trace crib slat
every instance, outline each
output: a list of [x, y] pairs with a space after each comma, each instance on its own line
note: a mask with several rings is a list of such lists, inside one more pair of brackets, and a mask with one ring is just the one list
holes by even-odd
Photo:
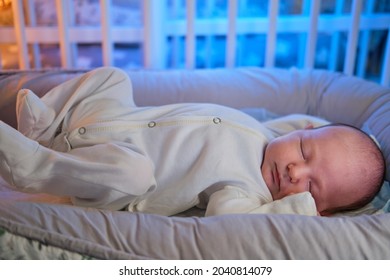
[[307, 68], [312, 68], [314, 67], [314, 63], [316, 47], [318, 28], [318, 19], [320, 11], [320, 7], [321, 1], [319, 0], [314, 0], [312, 1], [311, 2], [310, 11], [309, 30], [307, 39], [306, 43], [305, 62], [304, 67]]
[[[369, 50], [370, 34], [370, 30], [364, 30], [360, 32], [362, 36], [360, 39], [359, 48], [359, 54], [357, 62], [358, 63], [357, 68], [357, 76], [364, 78], [366, 70], [366, 64]], [[366, 9], [367, 15], [371, 15], [374, 9], [375, 1], [376, 0], [367, 0], [366, 5]]]
[[62, 67], [67, 68], [72, 68], [72, 57], [70, 45], [69, 34], [69, 24], [68, 7], [66, 6], [70, 4], [70, 1], [60, 0], [56, 0], [56, 6], [58, 22], [59, 39], [61, 58], [61, 63]]
[[[26, 12], [28, 25], [34, 27], [37, 25], [35, 9], [34, 8], [34, 0], [25, 0], [27, 7]], [[41, 68], [40, 49], [40, 47], [38, 43], [32, 43], [31, 46], [31, 50], [33, 57], [33, 62], [34, 68]]]
[[[70, 41], [70, 51], [72, 56], [71, 57], [73, 63], [71, 64], [75, 67], [80, 67], [80, 65], [78, 63], [78, 41], [74, 40], [73, 41], [72, 33], [72, 29], [70, 29], [69, 31]], [[74, 1], [73, 3], [67, 6], [70, 26], [75, 27], [76, 23], [76, 19], [75, 6]], [[76, 29], [74, 28], [73, 28], [74, 31]]]
[[[180, 58], [179, 60], [180, 54], [180, 40], [179, 36], [175, 35], [173, 35], [172, 40], [172, 48], [171, 46], [172, 59], [171, 63], [173, 68], [178, 68], [178, 67], [180, 64]], [[174, 18], [178, 17], [179, 12], [182, 8], [183, 9], [181, 1], [177, 0], [173, 0], [171, 8], [171, 12]]]
[[[307, 34], [302, 32], [299, 36], [298, 43], [298, 54], [297, 52], [298, 58], [298, 66], [300, 67], [305, 65], [305, 61], [306, 53], [305, 55], [306, 49], [307, 39], [308, 35]], [[303, 0], [302, 3], [302, 7], [301, 14], [302, 16], [306, 16], [310, 15], [311, 1], [309, 0]]]
[[265, 67], [273, 67], [275, 62], [276, 37], [277, 22], [277, 18], [279, 9], [279, 0], [272, 0], [274, 1], [269, 1], [268, 12], [268, 18], [269, 22], [268, 23], [268, 30], [266, 43], [265, 62]]
[[17, 43], [19, 51], [19, 67], [23, 70], [30, 69], [28, 53], [28, 46], [26, 38], [26, 31], [24, 18], [23, 11], [23, 5], [22, 0], [15, 0], [12, 4], [13, 13], [14, 21], [14, 28]]
[[357, 45], [359, 32], [360, 16], [362, 5], [362, 0], [354, 0], [353, 2], [352, 11], [351, 13], [352, 17], [350, 25], [350, 30], [349, 30], [347, 46], [346, 51], [346, 56], [344, 66], [344, 73], [348, 75], [352, 75], [354, 71], [356, 52]]
[[144, 50], [144, 65], [146, 68], [161, 69], [165, 68], [166, 63], [165, 58], [166, 54], [165, 27], [165, 14], [166, 0], [142, 0], [143, 7], [144, 25], [144, 36], [143, 40]]
[[196, 9], [195, 4], [195, 0], [187, 0], [186, 3], [187, 6], [186, 11], [187, 28], [186, 39], [186, 68], [189, 69], [193, 69], [195, 66], [195, 44], [196, 46], [195, 28]]
[[387, 37], [386, 48], [384, 56], [382, 74], [380, 83], [385, 86], [390, 86], [390, 27], [387, 31]]
[[102, 41], [103, 63], [104, 66], [112, 66], [113, 64], [113, 43], [111, 33], [112, 35], [111, 27], [112, 23], [111, 18], [111, 0], [100, 0], [101, 16], [101, 21]]
[[237, 9], [237, 0], [229, 0], [228, 3], [228, 27], [226, 52], [226, 56], [225, 60], [226, 64], [226, 67], [233, 67], [235, 66], [236, 56], [236, 46], [237, 42], [236, 37], [236, 24], [238, 12]]
[[[237, 31], [236, 37], [237, 35], [237, 40], [238, 46], [237, 44], [236, 61], [236, 65], [241, 65], [243, 60], [245, 56], [245, 50], [244, 46], [248, 44], [247, 41], [247, 39], [245, 35], [241, 33], [239, 35]], [[238, 11], [241, 10], [246, 12], [248, 8], [248, 5], [247, 0], [241, 0], [238, 2], [239, 8], [238, 6]]]
[[[341, 36], [340, 31], [336, 31], [333, 35], [332, 33], [331, 45], [329, 61], [328, 65], [328, 69], [332, 71], [336, 71], [337, 69], [337, 65], [339, 53], [340, 39]], [[342, 12], [344, 4], [344, 0], [340, 0], [335, 2], [336, 7], [335, 8], [335, 15], [339, 15], [343, 13]]]
[[[205, 45], [205, 61], [204, 61], [206, 68], [212, 68], [214, 61], [213, 49], [214, 43], [214, 35], [208, 35], [206, 36]], [[206, 17], [210, 18], [214, 15], [212, 13], [215, 8], [215, 0], [209, 0], [205, 2], [205, 13]]]

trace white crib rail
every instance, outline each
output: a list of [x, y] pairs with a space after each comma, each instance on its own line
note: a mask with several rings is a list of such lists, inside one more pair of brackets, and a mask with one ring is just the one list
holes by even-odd
[[[65, 68], [75, 67], [76, 48], [75, 44], [79, 43], [102, 42], [103, 65], [113, 65], [113, 53], [114, 43], [125, 43], [134, 42], [143, 44], [143, 67], [148, 68], [166, 68], [166, 36], [185, 36], [186, 40], [185, 57], [185, 66], [189, 69], [195, 68], [196, 42], [196, 35], [226, 35], [226, 52], [225, 63], [226, 67], [235, 67], [237, 59], [237, 35], [251, 33], [266, 34], [266, 41], [264, 63], [265, 67], [275, 67], [276, 40], [278, 32], [296, 32], [306, 34], [306, 43], [300, 52], [303, 60], [302, 66], [306, 68], [313, 68], [318, 32], [334, 31], [331, 50], [335, 54], [339, 48], [339, 31], [348, 31], [347, 46], [343, 72], [350, 75], [354, 74], [355, 64], [357, 60], [357, 75], [364, 75], [369, 37], [369, 30], [386, 30], [388, 34], [381, 74], [381, 84], [390, 85], [390, 14], [376, 14], [374, 21], [370, 14], [373, 4], [373, 0], [368, 0], [368, 13], [362, 14], [363, 0], [353, 0], [351, 15], [340, 14], [343, 1], [336, 1], [337, 6], [334, 17], [324, 17], [319, 15], [321, 0], [303, 1], [310, 14], [293, 17], [282, 17], [278, 16], [279, 0], [269, 1], [268, 17], [243, 19], [237, 18], [239, 0], [228, 0], [228, 14], [226, 20], [196, 20], [196, 0], [186, 0], [186, 19], [166, 22], [166, 0], [144, 0], [142, 12], [144, 21], [142, 27], [125, 27], [113, 25], [110, 10], [112, 6], [111, 0], [100, 0], [101, 14], [101, 27], [75, 27], [71, 2], [66, 0], [55, 0], [59, 23], [57, 27], [36, 26], [34, 13], [32, 7], [35, 0], [12, 0], [13, 7], [14, 27], [0, 27], [0, 43], [16, 43], [18, 47], [20, 69], [27, 69], [31, 68], [29, 61], [29, 45], [33, 48], [30, 51], [35, 59], [34, 67], [40, 69], [38, 43], [58, 43], [60, 47], [61, 59], [61, 66]], [[23, 6], [26, 5], [28, 24], [26, 24], [23, 14]], [[330, 60], [328, 66], [329, 70], [335, 70], [335, 61]], [[359, 58], [356, 57], [359, 38], [361, 40]], [[362, 37], [358, 38], [361, 30]]]
[[237, 31], [237, 17], [238, 11], [237, 0], [229, 0], [228, 5], [228, 18], [227, 39], [227, 44], [225, 62], [226, 60], [226, 67], [234, 67], [236, 64], [236, 57], [237, 35], [236, 37]]
[[275, 58], [276, 40], [276, 39], [277, 17], [279, 8], [279, 0], [275, 1], [269, 1], [268, 18], [269, 18], [268, 27], [266, 46], [265, 59], [265, 67], [273, 67]]
[[353, 2], [352, 13], [352, 19], [350, 25], [350, 30], [348, 36], [348, 38], [346, 56], [344, 67], [344, 72], [347, 74], [352, 75], [355, 63], [354, 64], [355, 60], [359, 29], [360, 17], [361, 12], [362, 8], [362, 0], [356, 0]]
[[28, 51], [27, 38], [25, 22], [23, 13], [23, 9], [22, 0], [14, 0], [12, 5], [13, 9], [13, 13], [15, 24], [14, 28], [15, 30], [15, 36], [19, 51], [19, 64], [21, 69], [29, 69]]
[[310, 9], [310, 13], [309, 28], [308, 37], [306, 41], [306, 45], [304, 66], [307, 68], [313, 68], [314, 64], [315, 53], [316, 47], [317, 37], [318, 21], [320, 10], [320, 1], [318, 0], [314, 0], [311, 5]]

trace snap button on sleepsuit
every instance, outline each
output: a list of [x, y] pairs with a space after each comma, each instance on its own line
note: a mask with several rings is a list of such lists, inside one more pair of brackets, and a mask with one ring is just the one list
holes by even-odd
[[79, 128], [78, 132], [80, 132], [78, 133], [82, 135], [86, 133], [86, 128], [85, 127], [80, 127], [82, 128]]
[[221, 123], [221, 119], [219, 117], [215, 117], [214, 119], [213, 117], [213, 122], [216, 124], [220, 124]]
[[148, 127], [151, 128], [152, 128], [156, 126], [156, 122], [154, 121], [152, 121], [148, 123]]

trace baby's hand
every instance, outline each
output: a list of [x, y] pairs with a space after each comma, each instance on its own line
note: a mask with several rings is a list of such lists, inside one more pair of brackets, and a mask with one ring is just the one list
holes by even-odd
[[306, 192], [291, 192], [287, 194], [282, 198], [277, 200], [275, 200], [275, 202], [279, 201], [283, 203], [286, 207], [290, 207], [291, 213], [308, 215], [313, 216], [318, 216], [317, 205], [316, 207], [315, 201], [313, 197], [310, 192], [304, 191]]
[[[291, 196], [299, 193], [295, 192], [292, 192], [290, 193], [289, 193], [285, 196]], [[322, 216], [318, 210], [317, 212], [317, 216]]]

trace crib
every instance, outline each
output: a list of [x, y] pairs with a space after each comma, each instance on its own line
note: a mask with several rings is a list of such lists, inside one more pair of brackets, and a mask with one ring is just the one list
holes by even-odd
[[[231, 0], [227, 1], [175, 0], [128, 0], [132, 9], [128, 13], [123, 6], [115, 6], [116, 0], [87, 1], [3, 0], [0, 11], [5, 22], [0, 28], [0, 44], [16, 44], [18, 57], [18, 69], [44, 68], [41, 49], [43, 43], [59, 45], [60, 61], [55, 67], [68, 68], [92, 67], [82, 63], [83, 59], [78, 53], [81, 45], [97, 43], [101, 45], [101, 52], [99, 62], [91, 66], [112, 66], [154, 69], [181, 68], [187, 69], [243, 66], [280, 67], [319, 68], [342, 72], [368, 78], [367, 67], [373, 63], [377, 64], [376, 81], [388, 86], [390, 78], [390, 41], [388, 34], [390, 26], [390, 12], [388, 2], [371, 0], [335, 1], [285, 1], [281, 0], [265, 1], [246, 1]], [[130, 44], [137, 45], [138, 52], [130, 59], [138, 61], [123, 65], [114, 56], [118, 44]], [[296, 41], [297, 46], [287, 51], [298, 53], [297, 58], [288, 64], [282, 63], [287, 59], [280, 55], [280, 42], [291, 40]], [[257, 44], [253, 55], [259, 59], [247, 63], [241, 58], [248, 55], [248, 49], [244, 46], [250, 44]], [[375, 63], [369, 57], [370, 52], [377, 53], [378, 58]], [[378, 40], [378, 31], [382, 41], [381, 46], [370, 44]], [[249, 41], [248, 36], [262, 36], [258, 41]], [[222, 45], [213, 44], [217, 37], [223, 37]], [[219, 52], [223, 53], [221, 62], [215, 62], [213, 57], [219, 56]], [[1, 65], [6, 66], [7, 57], [0, 55]], [[326, 54], [322, 63], [317, 60], [325, 50]], [[197, 62], [199, 56], [205, 56], [203, 63]], [[200, 54], [201, 38], [205, 46]], [[319, 43], [327, 39], [327, 44]], [[283, 39], [283, 36], [296, 36]]]
[[[351, 16], [337, 18], [346, 24], [343, 28], [348, 29], [348, 50], [342, 72], [335, 69], [315, 69], [313, 43], [319, 30], [328, 26], [329, 22], [318, 15], [320, 1], [310, 1], [310, 15], [302, 23], [301, 27], [310, 22], [303, 67], [280, 68], [275, 65], [275, 35], [279, 27], [277, 13], [279, 1], [269, 1], [268, 19], [260, 24], [258, 31], [268, 34], [264, 65], [251, 67], [236, 65], [235, 37], [243, 28], [235, 18], [238, 1], [228, 1], [229, 17], [223, 24], [227, 37], [225, 66], [208, 69], [197, 69], [194, 60], [194, 28], [198, 26], [194, 19], [193, 6], [196, 1], [188, 0], [187, 24], [169, 32], [184, 32], [188, 38], [184, 69], [169, 69], [161, 60], [162, 55], [155, 50], [156, 38], [150, 34], [162, 27], [152, 21], [158, 1], [144, 1], [145, 22], [143, 69], [125, 69], [133, 84], [135, 101], [138, 106], [154, 106], [182, 102], [215, 103], [243, 110], [260, 121], [269, 116], [267, 112], [280, 116], [296, 113], [321, 117], [333, 122], [347, 123], [363, 129], [377, 139], [385, 156], [387, 165], [386, 181], [373, 201], [361, 209], [331, 217], [311, 217], [295, 215], [248, 214], [205, 217], [195, 209], [170, 217], [140, 213], [131, 213], [78, 207], [71, 205], [68, 198], [39, 194], [24, 194], [9, 189], [4, 181], [0, 179], [0, 249], [0, 259], [126, 259], [137, 260], [160, 259], [224, 259], [390, 259], [390, 220], [389, 216], [390, 206], [390, 100], [389, 75], [390, 44], [388, 35], [380, 78], [374, 82], [357, 76], [359, 67], [355, 67], [358, 28], [370, 29], [373, 23], [361, 11], [363, 1], [354, 1]], [[15, 105], [15, 96], [20, 88], [29, 88], [39, 95], [43, 95], [58, 84], [84, 73], [87, 69], [76, 69], [72, 58], [67, 49], [82, 30], [67, 28], [65, 21], [58, 25], [63, 29], [56, 38], [60, 40], [62, 69], [32, 69], [28, 61], [27, 46], [33, 39], [34, 28], [24, 26], [20, 17], [14, 28], [19, 30], [16, 37], [20, 53], [20, 70], [5, 70], [0, 71], [0, 100], [1, 118], [16, 126], [12, 115], [7, 114]], [[112, 45], [118, 38], [119, 30], [107, 24], [102, 34], [104, 66], [112, 66]], [[380, 15], [376, 28], [389, 31], [389, 14]], [[15, 14], [21, 11], [22, 1], [13, 1]], [[67, 1], [57, 0], [56, 4], [58, 9], [66, 5]], [[101, 0], [100, 5], [110, 8], [109, 1]], [[221, 32], [219, 28], [214, 28], [214, 32]]]

